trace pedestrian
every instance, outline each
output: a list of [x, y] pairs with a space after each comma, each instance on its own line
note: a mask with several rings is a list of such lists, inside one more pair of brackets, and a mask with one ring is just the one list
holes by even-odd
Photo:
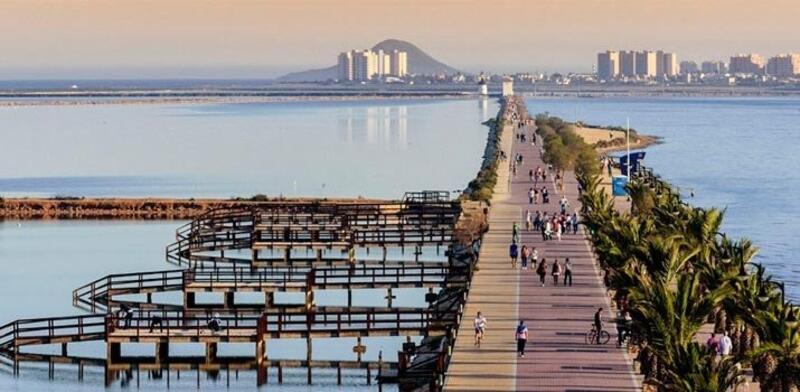
[[712, 332], [706, 342], [706, 347], [710, 350], [711, 350], [715, 353], [719, 353], [719, 342], [714, 332]]
[[577, 213], [573, 213], [573, 214], [571, 218], [571, 224], [573, 232], [573, 234], [577, 234], [579, 223]]
[[482, 315], [481, 311], [478, 311], [476, 316], [474, 320], [475, 334], [475, 341], [474, 345], [479, 348], [482, 340], [485, 334], [485, 330], [487, 323], [487, 319]]
[[601, 343], [601, 333], [603, 329], [602, 314], [603, 309], [601, 306], [597, 311], [594, 316], [594, 320], [593, 325], [595, 329], [596, 335], [596, 343], [599, 344]]
[[528, 261], [530, 254], [530, 249], [526, 246], [528, 245], [523, 245], [521, 251], [521, 265], [523, 270], [527, 270], [528, 268]]
[[541, 215], [539, 211], [537, 211], [534, 218], [533, 222], [534, 230], [536, 231], [540, 231], [542, 222], [541, 219]]
[[542, 203], [545, 204], [549, 204], [549, 195], [548, 191], [546, 187], [543, 187], [541, 191], [542, 199]]
[[552, 274], [553, 278], [554, 286], [557, 286], [558, 284], [561, 273], [561, 263], [560, 265], [557, 259], [555, 259], [552, 268]]
[[546, 220], [544, 224], [544, 229], [542, 232], [543, 241], [547, 241], [549, 238], [551, 234], [552, 227], [550, 220]]
[[532, 223], [532, 214], [530, 210], [526, 210], [525, 217], [526, 227], [526, 231], [531, 231]]
[[572, 266], [571, 262], [569, 258], [565, 258], [564, 269], [564, 280], [563, 284], [566, 286], [572, 286]]
[[208, 321], [208, 325], [209, 329], [213, 332], [218, 332], [221, 330], [222, 326], [221, 327], [222, 321], [219, 314], [220, 313], [215, 313], [213, 317]]
[[528, 328], [524, 321], [521, 319], [516, 329], [516, 333], [517, 349], [518, 355], [521, 359], [525, 357], [525, 348], [528, 338]]
[[518, 254], [518, 246], [516, 242], [512, 241], [511, 245], [509, 247], [509, 253], [511, 261], [512, 269], [516, 269]]
[[536, 268], [537, 265], [538, 267], [538, 251], [536, 247], [532, 247], [531, 255], [530, 258], [530, 262], [531, 268], [532, 270]]
[[557, 238], [558, 241], [561, 241], [562, 237], [562, 230], [563, 228], [561, 223], [557, 221], [556, 221], [554, 225]]
[[530, 169], [529, 172], [529, 178], [530, 182], [534, 182], [534, 174], [533, 169]]
[[732, 346], [732, 342], [727, 332], [723, 332], [723, 335], [719, 343], [719, 351], [718, 351], [721, 356], [727, 356], [731, 354]]
[[545, 279], [547, 272], [547, 268], [548, 268], [546, 260], [546, 258], [542, 258], [542, 259], [537, 268], [537, 274], [539, 275], [540, 279], [541, 286], [544, 287], [545, 285]]
[[534, 204], [539, 204], [539, 197], [540, 193], [538, 189], [534, 189], [534, 199], [533, 197]]
[[563, 195], [559, 203], [560, 205], [561, 210], [561, 214], [566, 214], [567, 207], [569, 206], [569, 203], [566, 197], [566, 195]]
[[534, 204], [534, 197], [535, 195], [534, 188], [530, 188], [528, 192], [529, 202], [529, 204]]
[[520, 239], [519, 226], [517, 222], [514, 222], [512, 226], [512, 241], [516, 242], [520, 242]]

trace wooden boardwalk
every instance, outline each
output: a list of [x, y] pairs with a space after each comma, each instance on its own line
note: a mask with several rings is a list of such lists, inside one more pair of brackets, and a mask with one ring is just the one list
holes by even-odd
[[[524, 212], [546, 211], [551, 215], [559, 210], [558, 202], [562, 194], [555, 191], [550, 174], [547, 185], [550, 193], [550, 204], [528, 205], [527, 191], [532, 185], [528, 178], [528, 170], [546, 166], [542, 161], [537, 147], [515, 141], [514, 130], [508, 128], [504, 134], [504, 146], [513, 143], [513, 148], [503, 147], [513, 159], [517, 152], [524, 156], [523, 165], [508, 186], [508, 166], [503, 164], [489, 220], [490, 227], [482, 246], [478, 271], [475, 275], [444, 388], [449, 391], [626, 391], [642, 390], [640, 378], [634, 371], [626, 353], [615, 346], [616, 333], [609, 299], [605, 292], [588, 243], [582, 233], [565, 235], [562, 241], [555, 240], [544, 242], [538, 232], [524, 232]], [[574, 282], [572, 287], [553, 286], [552, 276], [548, 273], [546, 286], [542, 288], [534, 269], [512, 270], [508, 255], [513, 221], [519, 222], [522, 232], [522, 244], [537, 247], [540, 258], [547, 258], [549, 265], [556, 257], [562, 264], [565, 257], [569, 257], [573, 265]], [[606, 330], [612, 333], [612, 341], [602, 346], [586, 344], [583, 336], [591, 326], [593, 315], [599, 306], [605, 308]], [[514, 337], [515, 327], [519, 319], [525, 320], [530, 330], [530, 337], [525, 358], [517, 358]], [[480, 309], [488, 319], [487, 334], [481, 349], [473, 347], [473, 318]], [[579, 210], [576, 181], [572, 173], [566, 174], [564, 189], [572, 210]], [[533, 127], [525, 127], [524, 132], [530, 137]]]

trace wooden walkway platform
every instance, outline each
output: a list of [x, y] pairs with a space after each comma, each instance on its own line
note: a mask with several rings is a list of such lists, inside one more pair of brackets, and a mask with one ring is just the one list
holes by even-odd
[[[509, 185], [499, 180], [489, 218], [490, 228], [484, 239], [480, 255], [479, 271], [475, 274], [446, 381], [445, 391], [627, 391], [641, 390], [641, 383], [626, 353], [615, 346], [616, 333], [613, 321], [614, 311], [606, 294], [588, 243], [582, 233], [565, 235], [561, 241], [554, 240], [543, 242], [539, 232], [524, 232], [524, 214], [526, 210], [547, 212], [551, 215], [558, 211], [562, 193], [556, 191], [549, 174], [547, 184], [550, 195], [550, 204], [528, 205], [527, 191], [532, 185], [528, 178], [528, 171], [539, 166], [545, 168], [537, 148], [528, 143], [517, 143], [514, 134], [519, 130], [509, 127], [504, 132], [504, 145], [513, 144], [513, 148], [505, 148], [511, 160], [518, 152], [524, 156], [523, 164]], [[521, 244], [537, 247], [540, 258], [547, 258], [549, 266], [555, 258], [562, 262], [568, 256], [573, 264], [573, 287], [553, 286], [552, 276], [548, 273], [546, 286], [542, 287], [534, 269], [516, 270], [511, 268], [508, 252], [513, 221], [519, 222], [522, 233]], [[593, 315], [599, 306], [605, 309], [604, 320], [613, 340], [606, 345], [599, 346], [584, 343], [584, 334], [590, 329]], [[514, 337], [515, 327], [520, 319], [524, 319], [530, 331], [526, 358], [517, 358]], [[488, 319], [487, 334], [480, 349], [473, 346], [473, 318], [479, 309]], [[572, 211], [581, 209], [577, 197], [577, 183], [572, 173], [566, 173], [564, 189]], [[508, 178], [508, 165], [503, 165], [499, 178]], [[534, 127], [525, 127], [524, 131], [530, 139]]]

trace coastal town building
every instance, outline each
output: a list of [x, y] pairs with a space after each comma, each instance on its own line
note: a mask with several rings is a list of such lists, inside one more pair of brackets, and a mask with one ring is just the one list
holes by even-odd
[[651, 51], [642, 51], [635, 54], [635, 59], [636, 75], [643, 77], [655, 77], [658, 72], [658, 56], [657, 52]]
[[704, 61], [701, 65], [701, 72], [705, 74], [723, 74], [728, 72], [728, 65], [723, 61]]
[[338, 68], [338, 79], [341, 81], [351, 81], [354, 79], [353, 66], [353, 61], [352, 52], [343, 52], [338, 56], [338, 60], [337, 64]]
[[626, 77], [634, 77], [636, 74], [635, 51], [619, 51], [619, 72], [621, 76]]
[[610, 80], [619, 76], [620, 72], [619, 66], [620, 62], [620, 51], [607, 51], [605, 52], [598, 53], [597, 66], [597, 71], [598, 77], [602, 80]]
[[512, 96], [514, 95], [513, 88], [513, 78], [509, 76], [505, 76], [503, 77], [502, 86], [502, 96]]
[[678, 63], [677, 54], [673, 52], [669, 52], [657, 51], [658, 60], [658, 64], [660, 64], [660, 68], [657, 73], [658, 76], [673, 77], [679, 74], [679, 70]]
[[757, 54], [739, 54], [731, 57], [730, 58], [729, 72], [733, 74], [763, 74], [765, 66], [765, 62], [763, 57]]
[[364, 50], [353, 50], [339, 54], [337, 64], [337, 76], [339, 81], [367, 81], [388, 76], [403, 77], [408, 74], [408, 60], [406, 52], [395, 50], [391, 53], [387, 53], [382, 50], [374, 51], [366, 49]]
[[769, 75], [779, 77], [790, 77], [800, 74], [800, 54], [780, 54], [769, 59], [766, 66], [766, 73]]
[[661, 50], [655, 51], [649, 51], [647, 50], [638, 52], [630, 51], [613, 51], [609, 50], [597, 54], [597, 75], [600, 80], [611, 80], [619, 78], [633, 78], [638, 76], [643, 78], [664, 77], [673, 77], [679, 74], [679, 68], [677, 54], [673, 52], [666, 52]]
[[698, 73], [700, 70], [697, 63], [693, 61], [683, 61], [681, 62], [680, 63], [680, 74], [686, 75], [689, 74]]
[[405, 77], [408, 73], [408, 63], [407, 52], [395, 50], [391, 54], [391, 75], [397, 77]]
[[374, 53], [368, 49], [363, 51], [353, 51], [354, 80], [361, 81], [368, 81], [372, 79], [377, 72], [377, 59]]

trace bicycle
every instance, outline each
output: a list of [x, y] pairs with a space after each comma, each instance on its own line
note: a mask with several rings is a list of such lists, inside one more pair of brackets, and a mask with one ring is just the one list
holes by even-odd
[[[585, 340], [586, 344], [593, 344], [598, 343], [597, 332], [593, 324], [591, 329], [587, 332], [585, 336]], [[606, 330], [601, 330], [599, 338], [599, 344], [607, 344], [611, 337], [611, 336]]]

